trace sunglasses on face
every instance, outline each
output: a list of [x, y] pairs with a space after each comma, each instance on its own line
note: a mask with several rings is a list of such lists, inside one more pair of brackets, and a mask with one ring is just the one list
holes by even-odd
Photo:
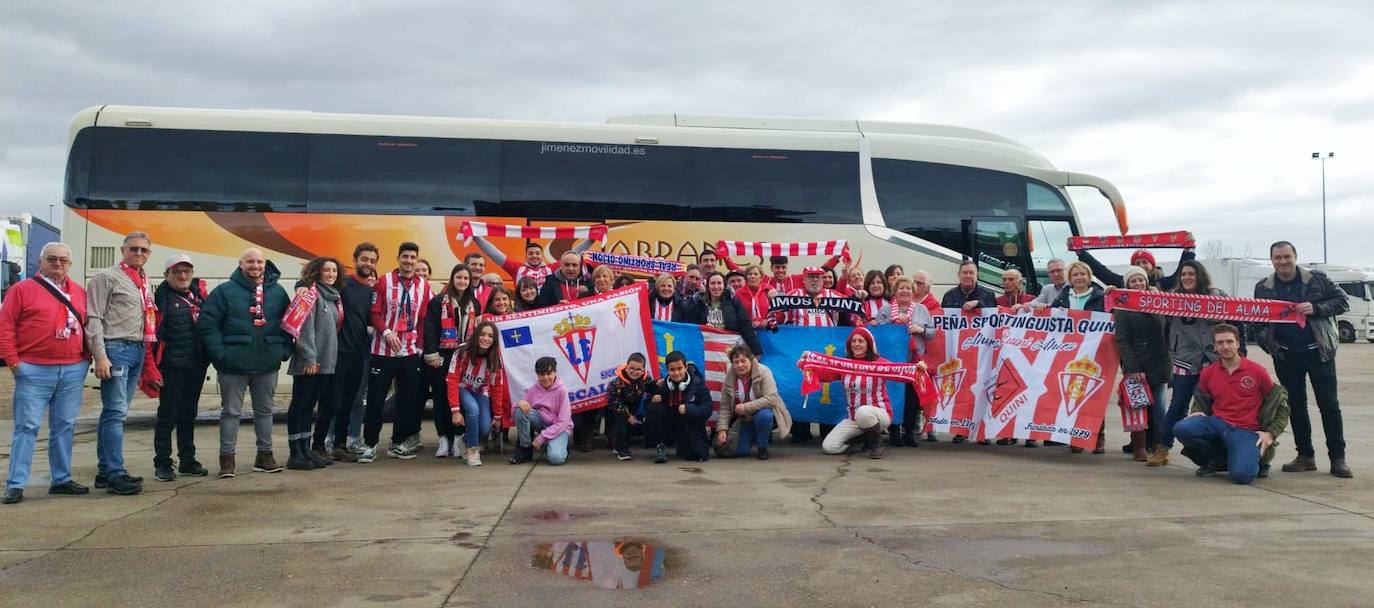
[[71, 260], [66, 257], [48, 256], [43, 259], [48, 263], [65, 265], [70, 264]]
[[127, 246], [126, 249], [127, 251], [132, 253], [147, 254], [151, 253], [151, 249], [149, 248], [134, 246]]

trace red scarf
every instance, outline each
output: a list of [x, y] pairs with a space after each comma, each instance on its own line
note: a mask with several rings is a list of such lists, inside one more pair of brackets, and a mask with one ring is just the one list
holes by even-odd
[[912, 384], [922, 402], [926, 402], [926, 398], [935, 396], [927, 373], [916, 363], [872, 362], [823, 355], [805, 350], [796, 365], [803, 371], [802, 393], [807, 394], [820, 390], [822, 375], [837, 374], [856, 376], [872, 377]]
[[674, 303], [671, 299], [667, 304], [663, 304], [661, 300], [654, 298], [654, 320], [665, 321], [672, 321], [672, 315]]
[[439, 349], [444, 350], [456, 350], [461, 343], [460, 336], [466, 338], [470, 333], [472, 325], [472, 316], [475, 311], [471, 303], [465, 308], [463, 331], [460, 332], [457, 326], [454, 307], [451, 298], [443, 294], [443, 303], [441, 307], [440, 322], [441, 327]]
[[1168, 232], [1128, 235], [1086, 236], [1074, 236], [1069, 238], [1068, 248], [1073, 251], [1092, 249], [1106, 249], [1171, 248], [1192, 248], [1196, 245], [1193, 236], [1189, 231], [1174, 231]]
[[259, 282], [255, 284], [254, 295], [254, 305], [250, 308], [250, 312], [254, 317], [253, 322], [254, 326], [266, 326], [264, 303], [265, 296], [263, 283]]
[[135, 269], [122, 260], [118, 266], [131, 280], [142, 294], [144, 315], [143, 340], [146, 344], [156, 342], [157, 309], [155, 305], [151, 288], [142, 269]]
[[1117, 289], [1107, 296], [1106, 301], [1109, 310], [1117, 309], [1169, 316], [1188, 317], [1227, 321], [1283, 323], [1295, 323], [1301, 327], [1306, 327], [1307, 317], [1295, 312], [1296, 304], [1289, 301], [1231, 297], [1173, 292], [1150, 292], [1134, 290]]
[[750, 399], [751, 377], [737, 377], [735, 390], [736, 402], [737, 404], [749, 401]]

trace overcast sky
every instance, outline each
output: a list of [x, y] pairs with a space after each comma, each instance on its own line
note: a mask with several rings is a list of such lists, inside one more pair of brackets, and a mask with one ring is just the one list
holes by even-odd
[[[1330, 260], [1374, 266], [1370, 214], [1374, 212], [1374, 3], [918, 2], [617, 2], [138, 2], [84, 3], [5, 1], [0, 9], [0, 212], [47, 216], [49, 203], [60, 201], [69, 121], [82, 108], [102, 104], [250, 108], [600, 122], [610, 115], [671, 112], [859, 118], [942, 123], [986, 129], [1023, 142], [1063, 169], [1094, 174], [1115, 182], [1127, 200], [1133, 231], [1191, 229], [1200, 241], [1217, 239], [1262, 256], [1273, 239], [1292, 239], [1307, 262], [1321, 258], [1321, 177], [1312, 151], [1337, 152], [1326, 168]], [[1093, 190], [1072, 190], [1088, 234], [1106, 234], [1115, 228], [1107, 204]]]

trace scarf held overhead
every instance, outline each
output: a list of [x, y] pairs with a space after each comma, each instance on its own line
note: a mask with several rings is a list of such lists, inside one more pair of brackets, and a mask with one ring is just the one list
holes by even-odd
[[1151, 248], [1195, 248], [1195, 241], [1190, 231], [1172, 231], [1167, 232], [1126, 235], [1088, 236], [1074, 236], [1068, 238], [1068, 249], [1075, 251], [1094, 249], [1128, 249]]
[[770, 299], [770, 307], [771, 311], [796, 310], [807, 310], [820, 309], [849, 313], [866, 317], [867, 315], [862, 301], [853, 298], [833, 297], [787, 296], [777, 296]]
[[590, 251], [584, 254], [584, 261], [591, 266], [606, 266], [617, 271], [653, 276], [662, 273], [667, 273], [683, 277], [686, 273], [686, 266], [683, 262], [653, 257]]
[[836, 240], [817, 242], [791, 243], [752, 242], [744, 241], [717, 241], [717, 255], [724, 251], [724, 257], [751, 255], [767, 258], [771, 256], [832, 256], [839, 255], [848, 263], [851, 259], [847, 240]]
[[1296, 304], [1288, 301], [1165, 292], [1153, 292], [1133, 290], [1114, 290], [1106, 297], [1110, 308], [1169, 316], [1199, 318], [1228, 321], [1284, 323], [1295, 323], [1304, 328], [1307, 322], [1306, 316], [1296, 312]]
[[473, 237], [500, 237], [549, 240], [558, 239], [587, 239], [601, 242], [604, 246], [608, 232], [608, 226], [603, 224], [589, 226], [547, 227], [498, 224], [483, 222], [465, 221], [461, 224], [459, 233], [465, 245], [469, 245]]

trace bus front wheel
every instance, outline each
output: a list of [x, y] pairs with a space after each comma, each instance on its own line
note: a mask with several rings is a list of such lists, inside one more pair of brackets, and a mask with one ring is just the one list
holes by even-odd
[[1354, 326], [1347, 322], [1342, 321], [1338, 323], [1339, 341], [1343, 343], [1352, 343], [1356, 341], [1356, 332]]

